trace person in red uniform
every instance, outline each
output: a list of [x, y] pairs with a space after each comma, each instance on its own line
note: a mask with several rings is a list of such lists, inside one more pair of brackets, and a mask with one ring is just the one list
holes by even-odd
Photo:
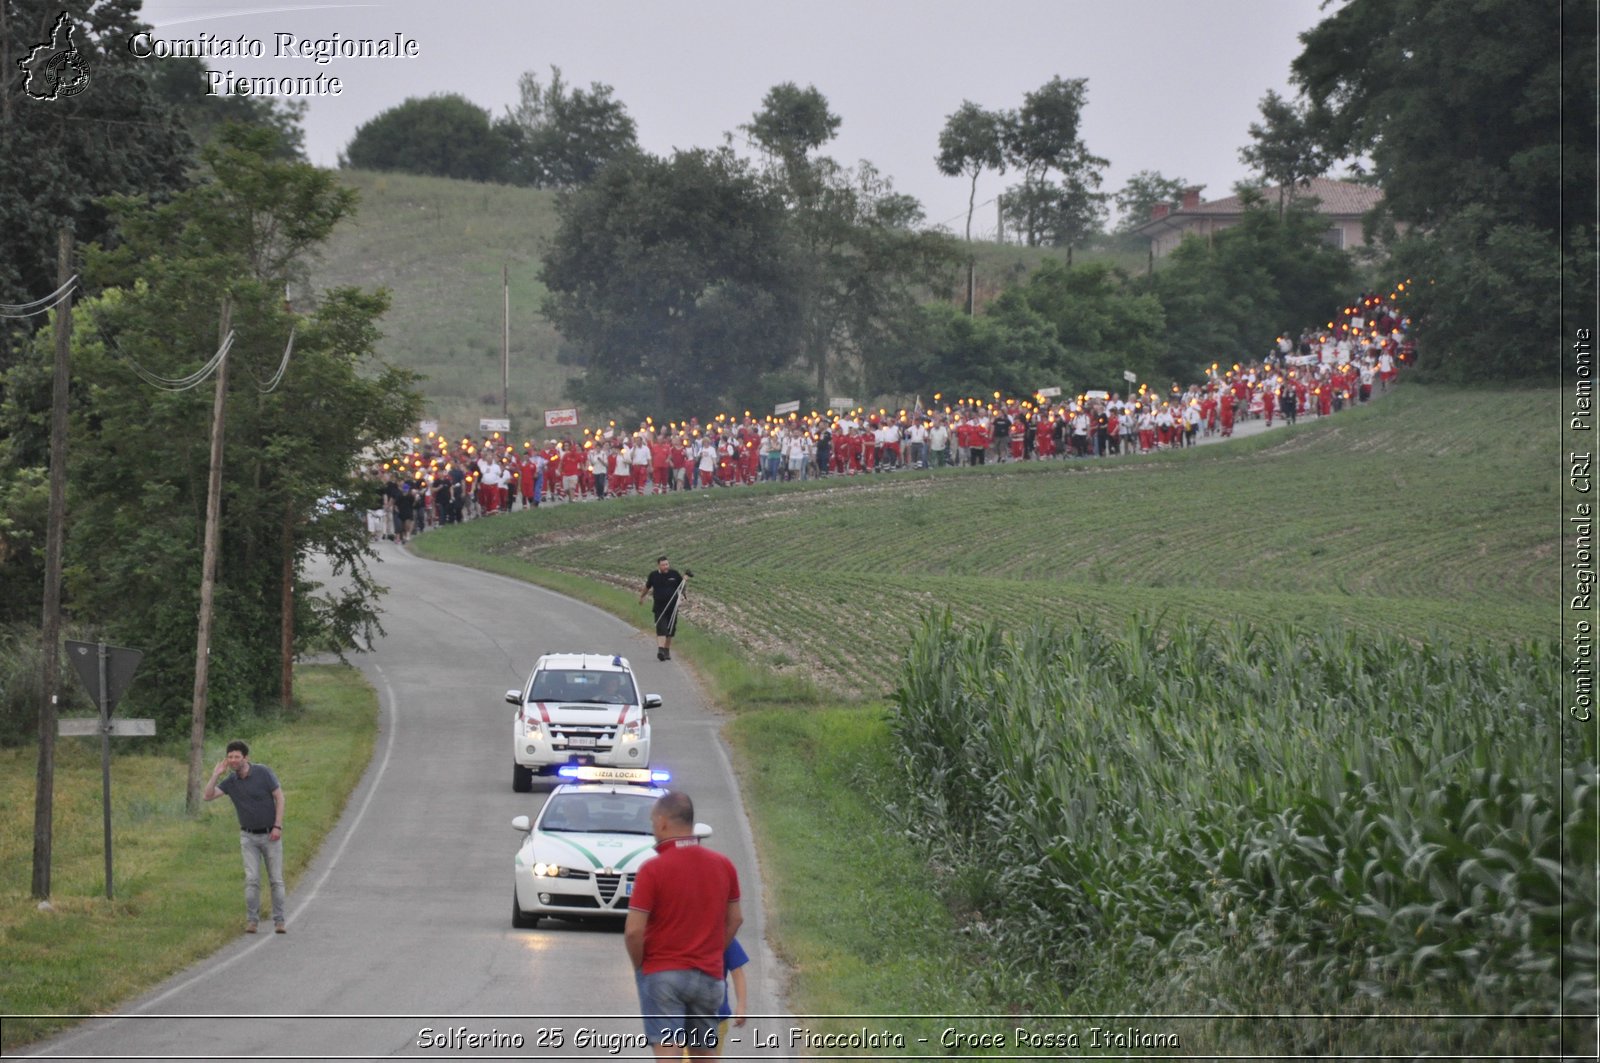
[[657, 855], [639, 868], [624, 926], [624, 944], [633, 967], [647, 1039], [657, 1059], [676, 1059], [686, 1051], [690, 1059], [715, 1059], [718, 1054], [715, 1031], [724, 991], [724, 952], [743, 922], [737, 871], [726, 856], [701, 845], [695, 835], [693, 804], [687, 794], [671, 790], [652, 806], [651, 821]]
[[651, 471], [655, 494], [663, 494], [669, 489], [671, 444], [664, 438], [658, 436], [651, 439], [649, 446], [651, 461]]
[[576, 498], [577, 482], [585, 464], [582, 450], [568, 439], [563, 448], [560, 459], [560, 465], [562, 489], [567, 501], [572, 501]]

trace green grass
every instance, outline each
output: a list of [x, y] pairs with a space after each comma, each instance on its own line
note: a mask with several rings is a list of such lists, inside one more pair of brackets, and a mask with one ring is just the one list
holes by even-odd
[[[965, 619], [1073, 618], [1116, 626], [1134, 614], [1250, 619], [1267, 626], [1327, 622], [1366, 632], [1441, 632], [1465, 640], [1556, 634], [1557, 540], [1552, 520], [1561, 481], [1542, 459], [1558, 447], [1553, 393], [1405, 388], [1373, 407], [1230, 444], [1144, 457], [822, 481], [543, 509], [420, 540], [419, 551], [488, 552], [577, 579], [631, 587], [662, 550], [695, 571], [693, 625], [725, 635], [747, 658], [847, 697], [882, 697], [891, 687], [908, 635], [929, 605], [950, 600]], [[1518, 433], [1486, 432], [1488, 423], [1524, 425]]]
[[[0, 804], [0, 1014], [87, 1014], [109, 1009], [211, 953], [242, 931], [243, 884], [234, 811], [227, 800], [204, 804], [197, 819], [185, 813], [186, 749], [116, 755], [112, 764], [114, 901], [105, 897], [99, 750], [94, 740], [61, 739], [56, 748], [51, 911], [40, 911], [31, 895], [34, 779], [36, 748], [0, 750], [0, 793], [13, 796]], [[227, 740], [239, 736], [251, 743], [252, 757], [278, 773], [286, 794], [286, 877], [292, 889], [335, 824], [371, 753], [377, 730], [377, 698], [356, 672], [344, 667], [316, 666], [298, 669], [296, 687], [302, 709], [292, 717], [263, 721], [241, 735], [213, 736], [207, 747], [208, 772]], [[1, 1044], [6, 1050], [59, 1029], [67, 1020], [6, 1020]]]
[[[1116, 633], [1141, 614], [1168, 626], [1249, 620], [1275, 630], [1341, 629], [1354, 645], [1381, 638], [1422, 645], [1435, 634], [1466, 647], [1552, 637], [1558, 633], [1554, 523], [1560, 472], [1547, 467], [1558, 435], [1555, 394], [1408, 387], [1375, 406], [1231, 444], [1155, 456], [736, 489], [542, 509], [424, 535], [418, 552], [519, 576], [606, 606], [644, 625], [646, 618], [629, 594], [660, 551], [698, 572], [682, 641], [686, 662], [706, 662], [715, 698], [738, 715], [729, 725], [773, 903], [771, 939], [796, 968], [789, 1003], [796, 1014], [1047, 1011], [1058, 1002], [1076, 1013], [1118, 1010], [1144, 972], [1129, 969], [1125, 987], [1102, 970], [1094, 983], [1067, 987], [988, 975], [1009, 966], [979, 917], [989, 889], [982, 877], [934, 862], [884, 814], [895, 792], [875, 781], [892, 761], [878, 699], [896, 684], [913, 633], [930, 607], [946, 602], [965, 623], [1085, 622]], [[1285, 978], [1280, 1003], [1304, 998]], [[1209, 1028], [1207, 1042], [1233, 1034]], [[1522, 425], [1515, 434], [1484, 425]]]

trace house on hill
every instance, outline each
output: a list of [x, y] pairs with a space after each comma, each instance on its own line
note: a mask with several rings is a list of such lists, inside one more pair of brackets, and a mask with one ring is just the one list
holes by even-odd
[[[1246, 208], [1238, 195], [1210, 202], [1201, 202], [1198, 187], [1184, 190], [1181, 202], [1175, 210], [1162, 203], [1152, 207], [1152, 217], [1132, 232], [1148, 240], [1152, 258], [1163, 256], [1175, 248], [1190, 233], [1206, 237], [1239, 223]], [[1382, 198], [1381, 190], [1371, 186], [1325, 178], [1313, 178], [1287, 190], [1287, 195], [1297, 199], [1316, 198], [1317, 212], [1328, 221], [1323, 240], [1340, 250], [1353, 248], [1365, 242], [1363, 218]], [[1262, 189], [1263, 199], [1274, 204], [1283, 190], [1278, 185]]]

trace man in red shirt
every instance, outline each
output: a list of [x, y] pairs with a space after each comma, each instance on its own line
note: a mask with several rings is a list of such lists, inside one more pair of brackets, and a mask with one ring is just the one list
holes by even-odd
[[686, 1050], [690, 1059], [714, 1059], [719, 1055], [715, 1032], [724, 991], [724, 952], [743, 922], [737, 872], [726, 856], [701, 846], [695, 834], [693, 804], [687, 794], [671, 790], [656, 801], [650, 814], [657, 855], [641, 867], [632, 890], [624, 931], [624, 943], [633, 966], [647, 1038], [657, 1059], [676, 1059]]

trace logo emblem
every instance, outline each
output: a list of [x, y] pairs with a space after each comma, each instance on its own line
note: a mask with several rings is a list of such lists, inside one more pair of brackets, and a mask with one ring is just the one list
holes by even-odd
[[66, 12], [62, 12], [54, 23], [49, 40], [32, 48], [26, 58], [18, 60], [18, 65], [27, 75], [25, 90], [30, 98], [49, 101], [75, 96], [85, 89], [89, 80], [89, 70], [83, 55], [72, 41], [76, 28]]

